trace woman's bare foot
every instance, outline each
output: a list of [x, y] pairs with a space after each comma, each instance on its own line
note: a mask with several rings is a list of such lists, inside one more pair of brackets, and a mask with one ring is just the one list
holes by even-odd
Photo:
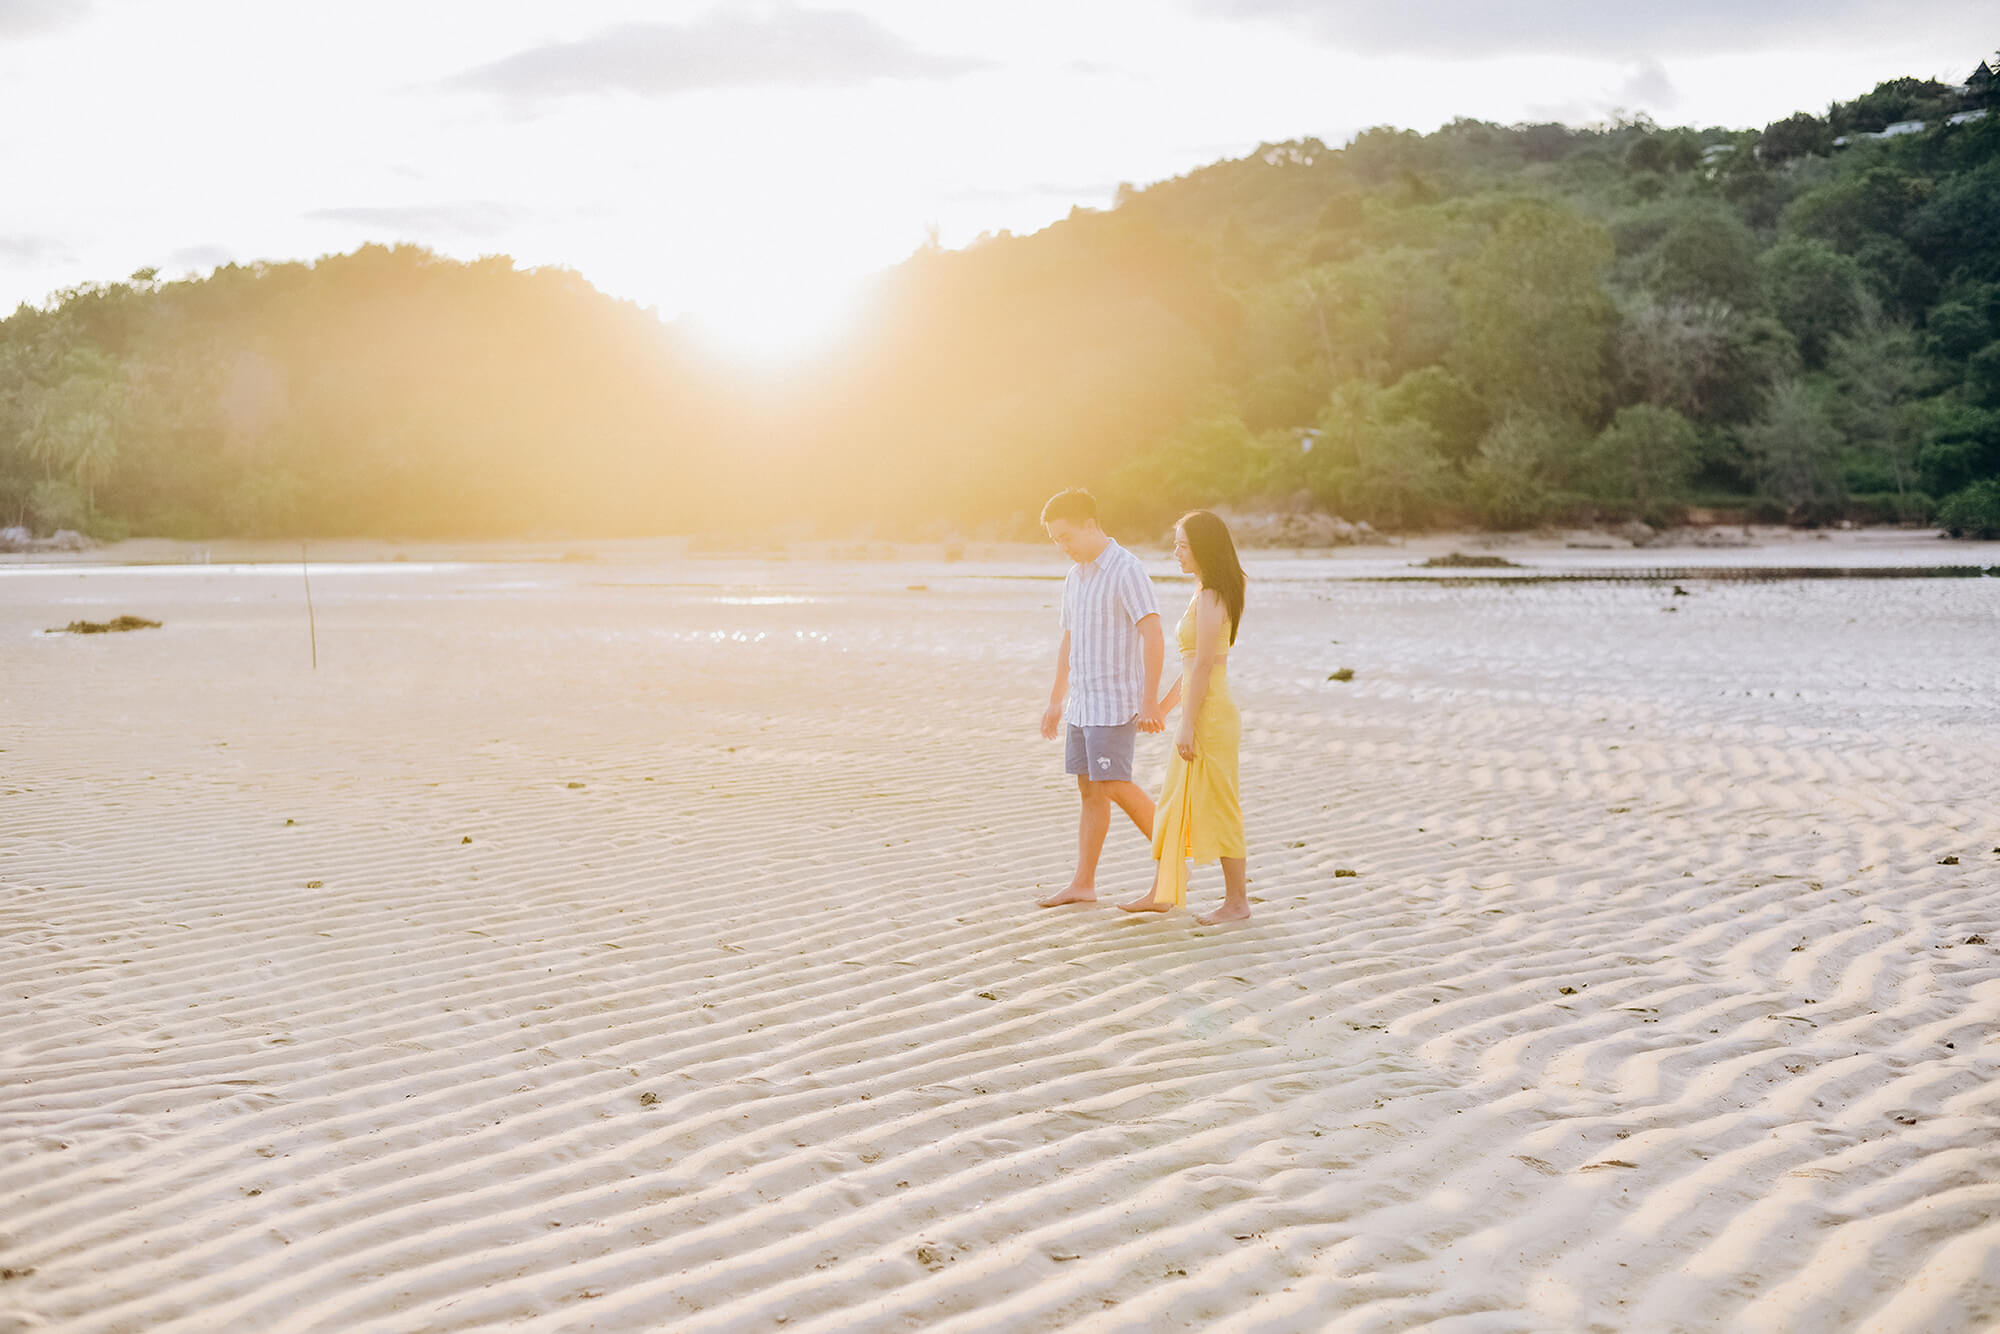
[[1037, 906], [1046, 908], [1075, 903], [1090, 903], [1096, 901], [1094, 886], [1079, 886], [1072, 884], [1056, 894], [1040, 901]]
[[1248, 904], [1234, 905], [1227, 903], [1214, 912], [1197, 917], [1197, 923], [1203, 925], [1212, 925], [1230, 922], [1247, 921], [1251, 915]]
[[1167, 912], [1174, 906], [1170, 903], [1156, 901], [1150, 891], [1147, 895], [1140, 899], [1116, 905], [1123, 911], [1132, 912]]

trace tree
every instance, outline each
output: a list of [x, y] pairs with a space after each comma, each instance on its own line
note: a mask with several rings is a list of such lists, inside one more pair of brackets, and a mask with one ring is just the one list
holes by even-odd
[[1756, 235], [1733, 212], [1708, 206], [1685, 214], [1663, 237], [1654, 254], [1648, 284], [1660, 298], [1695, 303], [1720, 303], [1742, 309], [1760, 306]]
[[2000, 539], [2000, 478], [1988, 478], [1971, 484], [1946, 499], [1939, 509], [1938, 524], [1952, 537], [1985, 540]]
[[1961, 273], [1968, 280], [2000, 281], [2000, 229], [1993, 226], [1993, 219], [2000, 216], [2000, 157], [1992, 157], [1974, 169], [1957, 174], [1937, 185], [1924, 205], [1909, 220], [1905, 235], [1912, 249], [1939, 274]]
[[26, 502], [26, 516], [35, 530], [45, 534], [62, 529], [80, 530], [88, 525], [90, 507], [80, 487], [69, 481], [49, 479], [35, 483], [29, 493]]
[[1672, 173], [1692, 170], [1700, 164], [1702, 147], [1698, 138], [1687, 130], [1642, 133], [1627, 151], [1625, 161], [1628, 170], [1633, 172]]
[[1875, 238], [1899, 237], [1909, 219], [1925, 205], [1931, 190], [1930, 181], [1884, 165], [1845, 177], [1801, 194], [1785, 209], [1782, 226], [1791, 235], [1820, 239], [1849, 254]]
[[1382, 424], [1368, 439], [1352, 466], [1326, 470], [1317, 491], [1328, 502], [1392, 530], [1420, 526], [1434, 520], [1440, 508], [1450, 503], [1454, 490], [1452, 473], [1437, 449], [1435, 433], [1424, 423], [1413, 419]]
[[1405, 246], [1391, 246], [1342, 263], [1311, 268], [1289, 283], [1274, 284], [1255, 305], [1273, 342], [1271, 360], [1312, 363], [1323, 371], [1325, 386], [1356, 376], [1388, 381], [1441, 359], [1452, 341], [1455, 314], [1446, 277], [1430, 254]]
[[2000, 411], [1979, 408], [1964, 401], [1961, 394], [1948, 394], [1916, 402], [1910, 407], [1918, 422], [1922, 439], [1917, 458], [1917, 472], [1925, 492], [1944, 497], [1983, 477], [2000, 475]]
[[1835, 339], [1855, 327], [1866, 310], [1866, 294], [1862, 272], [1853, 260], [1817, 240], [1790, 240], [1771, 248], [1761, 259], [1766, 294], [1775, 314], [1795, 337], [1806, 368], [1814, 369], [1822, 367]]
[[1773, 169], [1752, 153], [1739, 150], [1724, 162], [1719, 185], [1722, 196], [1747, 224], [1756, 229], [1767, 230], [1776, 226], [1786, 205], [1798, 193], [1799, 185], [1790, 171], [1781, 166]]
[[714, 390], [688, 373], [672, 334], [653, 314], [604, 296], [563, 270], [516, 271], [505, 259], [458, 264], [413, 248], [370, 247], [310, 264], [224, 266], [202, 280], [80, 286], [0, 322], [0, 495], [17, 514], [25, 509], [23, 474], [75, 486], [96, 523], [184, 535], [231, 530], [406, 534], [648, 529], [677, 520], [691, 488], [669, 484], [698, 439], [708, 448], [702, 502], [715, 511], [737, 452], [707, 413]]
[[1730, 349], [1732, 327], [1738, 320], [1723, 303], [1680, 300], [1655, 301], [1647, 299], [1630, 309], [1621, 321], [1616, 342], [1617, 360], [1623, 392], [1641, 402], [1696, 418], [1704, 416]]
[[1639, 173], [1664, 173], [1667, 169], [1666, 141], [1658, 135], [1646, 134], [1636, 139], [1626, 153], [1625, 162], [1628, 171]]
[[1843, 133], [1876, 132], [1893, 123], [1936, 116], [1955, 100], [1956, 90], [1935, 80], [1902, 77], [1879, 83], [1871, 92], [1844, 104], [1835, 104], [1830, 117]]
[[1377, 184], [1397, 179], [1423, 169], [1427, 160], [1424, 137], [1416, 132], [1387, 126], [1375, 126], [1358, 133], [1340, 153], [1341, 162], [1356, 178]]
[[1558, 161], [1579, 139], [1579, 131], [1558, 123], [1543, 122], [1528, 124], [1518, 124], [1511, 127], [1511, 132], [1524, 159], [1532, 163], [1545, 163]]
[[1962, 361], [1992, 340], [1995, 331], [1979, 301], [1961, 297], [1932, 306], [1926, 318], [1926, 343], [1932, 355], [1939, 359]]
[[1438, 449], [1438, 434], [1428, 423], [1413, 417], [1389, 421], [1383, 409], [1384, 391], [1366, 382], [1349, 382], [1336, 388], [1319, 420], [1319, 440], [1308, 459], [1308, 483], [1317, 497], [1330, 507], [1390, 528], [1404, 528], [1428, 523], [1453, 498], [1455, 478]]
[[1241, 392], [1242, 417], [1253, 429], [1294, 428], [1312, 421], [1325, 397], [1329, 384], [1326, 373], [1316, 365], [1278, 364], [1259, 370]]
[[1487, 524], [1497, 528], [1515, 528], [1543, 522], [1560, 507], [1565, 476], [1575, 448], [1570, 430], [1518, 413], [1498, 422], [1481, 441], [1478, 454], [1466, 468], [1468, 496]]
[[1451, 354], [1452, 369], [1487, 402], [1503, 410], [1541, 417], [1586, 420], [1595, 416], [1604, 401], [1606, 355], [1614, 311], [1601, 281], [1613, 253], [1605, 228], [1556, 208], [1530, 204], [1511, 209], [1479, 253], [1460, 271], [1460, 331]]
[[1906, 325], [1874, 317], [1864, 320], [1851, 335], [1836, 338], [1831, 365], [1837, 390], [1835, 410], [1839, 425], [1849, 441], [1863, 456], [1879, 462], [1893, 479], [1902, 510], [1908, 513], [1909, 493], [1916, 481], [1916, 460], [1920, 439], [1917, 424], [1907, 408], [1926, 375], [1913, 331]]
[[1761, 416], [1741, 433], [1764, 493], [1784, 505], [1793, 518], [1811, 522], [1823, 521], [1843, 496], [1835, 459], [1840, 437], [1820, 405], [1802, 380], [1788, 379], [1773, 385]]
[[1936, 298], [1939, 286], [1936, 273], [1898, 237], [1876, 236], [1862, 243], [1851, 255], [1861, 270], [1871, 298], [1896, 318], [1907, 320], [1920, 318], [1925, 310]]
[[1778, 163], [1813, 154], [1823, 155], [1831, 150], [1832, 133], [1824, 120], [1808, 113], [1800, 112], [1767, 125], [1759, 141], [1758, 152], [1768, 162]]
[[1182, 422], [1157, 447], [1126, 466], [1112, 490], [1119, 495], [1148, 498], [1156, 511], [1139, 516], [1150, 521], [1168, 510], [1181, 511], [1194, 506], [1214, 505], [1285, 487], [1285, 480], [1275, 476], [1278, 459], [1234, 413], [1219, 408]]
[[1638, 515], [1651, 523], [1666, 520], [1685, 503], [1687, 489], [1700, 463], [1700, 439], [1693, 425], [1670, 408], [1641, 404], [1622, 408], [1586, 452], [1586, 464], [1593, 491], [1607, 499], [1631, 503]]
[[95, 489], [108, 478], [117, 456], [122, 390], [118, 365], [93, 348], [73, 347], [57, 369], [57, 379], [34, 396], [25, 438], [28, 455], [43, 467], [45, 479], [66, 479], [82, 489], [87, 510], [93, 504]]
[[1925, 207], [1934, 186], [1930, 179], [1883, 165], [1837, 179], [1803, 194], [1787, 208], [1782, 222], [1788, 235], [1819, 240], [1854, 259], [1868, 286], [1884, 304], [1902, 315], [1916, 316], [1936, 297], [1937, 273], [1904, 241], [1904, 232]]
[[[1489, 523], [1537, 522], [1586, 505], [1666, 509], [1686, 490], [1787, 493], [1803, 518], [1825, 514], [1831, 493], [1899, 493], [1911, 514], [2000, 470], [2000, 115], [1830, 153], [1827, 121], [1804, 115], [1754, 131], [1663, 129], [1641, 119], [1579, 129], [1457, 121], [1431, 134], [1373, 131], [1340, 152], [1299, 139], [1119, 194], [1115, 211], [1082, 211], [1031, 236], [992, 236], [959, 251], [929, 244], [879, 279], [865, 316], [824, 363], [781, 378], [721, 365], [680, 330], [562, 270], [521, 270], [502, 255], [464, 265], [412, 247], [371, 246], [309, 262], [222, 266], [203, 280], [84, 283], [0, 320], [0, 517], [76, 520], [152, 533], [624, 534], [749, 522], [788, 531], [1025, 534], [1048, 491], [1082, 481], [1137, 516], [1172, 503], [1314, 490], [1382, 523], [1421, 524], [1470, 502]], [[1937, 87], [1895, 79], [1829, 115], [1841, 126], [1924, 110]], [[1697, 433], [1699, 471], [1688, 481], [1683, 426]], [[1295, 432], [1317, 420], [1325, 434], [1306, 454]]]
[[1968, 357], [1966, 365], [1965, 386], [1968, 399], [1978, 406], [1990, 409], [2000, 409], [2000, 341], [1995, 341]]
[[1434, 430], [1436, 448], [1449, 460], [1460, 464], [1474, 455], [1490, 423], [1490, 413], [1478, 396], [1442, 366], [1429, 365], [1405, 375], [1385, 392], [1379, 404], [1386, 421], [1420, 420]]
[[1715, 374], [1704, 395], [1699, 420], [1719, 424], [1739, 424], [1751, 420], [1761, 410], [1769, 385], [1802, 372], [1802, 360], [1796, 340], [1790, 331], [1773, 316], [1761, 315], [1731, 320], [1726, 332], [1725, 345]]

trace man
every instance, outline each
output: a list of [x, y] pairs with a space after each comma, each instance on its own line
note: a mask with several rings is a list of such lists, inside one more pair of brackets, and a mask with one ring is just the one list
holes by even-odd
[[1055, 545], [1074, 562], [1065, 579], [1061, 608], [1062, 637], [1053, 689], [1040, 726], [1046, 740], [1065, 730], [1065, 771], [1076, 777], [1081, 800], [1077, 866], [1069, 887], [1039, 903], [1044, 907], [1095, 901], [1095, 876], [1115, 803], [1150, 842], [1154, 812], [1153, 800], [1132, 778], [1136, 733], [1165, 730], [1158, 703], [1164, 652], [1163, 634], [1153, 590], [1140, 559], [1111, 539], [1099, 525], [1094, 498], [1087, 490], [1071, 489], [1054, 496], [1042, 510], [1042, 524]]

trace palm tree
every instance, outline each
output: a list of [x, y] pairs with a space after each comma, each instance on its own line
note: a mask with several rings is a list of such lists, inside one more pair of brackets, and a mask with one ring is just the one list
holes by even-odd
[[94, 349], [78, 347], [66, 354], [58, 368], [59, 379], [36, 394], [23, 440], [29, 457], [42, 466], [45, 478], [52, 481], [61, 473], [86, 491], [86, 504], [94, 506], [94, 490], [110, 476], [117, 459], [118, 423], [123, 395], [116, 364]]

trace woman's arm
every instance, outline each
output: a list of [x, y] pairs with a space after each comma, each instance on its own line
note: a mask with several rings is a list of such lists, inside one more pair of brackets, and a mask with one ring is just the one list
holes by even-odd
[[1177, 677], [1165, 696], [1160, 699], [1158, 711], [1163, 720], [1179, 703], [1182, 697], [1184, 683], [1183, 679]]
[[1205, 588], [1198, 596], [1196, 611], [1196, 647], [1194, 664], [1186, 676], [1186, 688], [1181, 722], [1176, 737], [1176, 748], [1184, 760], [1195, 759], [1194, 726], [1207, 695], [1214, 664], [1226, 629], [1227, 612], [1219, 595]]

